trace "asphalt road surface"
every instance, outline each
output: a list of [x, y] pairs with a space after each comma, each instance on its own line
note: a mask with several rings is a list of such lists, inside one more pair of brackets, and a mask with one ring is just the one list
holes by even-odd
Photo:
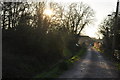
[[88, 48], [87, 52], [83, 59], [81, 59], [75, 63], [73, 67], [69, 70], [62, 74], [59, 78], [118, 78], [117, 70], [115, 68], [112, 64], [113, 64], [112, 62], [108, 61], [101, 55], [103, 53], [100, 53], [90, 48]]

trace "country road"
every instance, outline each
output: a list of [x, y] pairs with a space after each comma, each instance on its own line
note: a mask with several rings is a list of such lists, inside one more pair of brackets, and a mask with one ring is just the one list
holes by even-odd
[[74, 66], [67, 71], [62, 74], [59, 78], [118, 78], [118, 76], [117, 71], [113, 65], [113, 63], [105, 59], [104, 58], [101, 54], [101, 53], [98, 52], [90, 48], [88, 48], [86, 55], [81, 59], [74, 64]]

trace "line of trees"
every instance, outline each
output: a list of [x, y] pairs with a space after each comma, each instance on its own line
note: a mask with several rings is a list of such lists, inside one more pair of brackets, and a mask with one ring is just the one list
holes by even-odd
[[[44, 14], [44, 10], [45, 10], [47, 6], [45, 2], [30, 2], [32, 3], [24, 2], [1, 2], [2, 8], [2, 12], [1, 10], [2, 16], [1, 26], [2, 30], [2, 36], [3, 66], [3, 77], [31, 77], [31, 75], [39, 73], [43, 71], [49, 67], [47, 66], [51, 66], [61, 60], [64, 59], [68, 58], [74, 55], [80, 49], [80, 45], [78, 48], [76, 45], [78, 42], [78, 37], [84, 27], [92, 22], [94, 18], [94, 12], [88, 5], [81, 3], [73, 3], [69, 5], [67, 9], [66, 8], [66, 7], [59, 5], [61, 4], [51, 2], [49, 5], [50, 9], [52, 10], [54, 14], [50, 16], [50, 17]], [[30, 68], [37, 68], [33, 70], [35, 71], [26, 71], [25, 68], [24, 69], [22, 63], [26, 64], [31, 63], [31, 64], [27, 65], [27, 69]], [[17, 63], [17, 58], [21, 58]], [[37, 59], [38, 62], [33, 62]], [[34, 65], [38, 66], [30, 67]], [[22, 56], [23, 57], [25, 58], [23, 60]], [[69, 53], [66, 52], [70, 51], [69, 52]], [[31, 58], [28, 57], [30, 56]]]
[[[104, 38], [103, 36], [104, 43], [104, 47], [107, 51], [114, 52], [112, 51], [113, 43], [113, 37], [116, 36], [115, 41], [115, 50], [120, 50], [120, 41], [119, 43], [120, 39], [120, 15], [118, 15], [117, 21], [117, 25], [115, 22], [115, 13], [114, 12], [110, 15], [108, 15], [100, 25], [99, 31], [102, 35], [103, 33]], [[113, 56], [114, 53], [110, 54]], [[116, 28], [117, 29], [114, 28], [115, 26]], [[115, 34], [114, 32], [115, 29]]]

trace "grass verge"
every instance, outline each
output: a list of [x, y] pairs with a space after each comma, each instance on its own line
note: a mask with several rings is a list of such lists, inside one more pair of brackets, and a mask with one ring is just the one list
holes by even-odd
[[115, 64], [118, 70], [120, 71], [120, 63], [117, 63]]
[[69, 66], [72, 66], [74, 62], [78, 61], [80, 58], [81, 57], [83, 56], [86, 51], [86, 48], [83, 48], [78, 52], [74, 54], [77, 54], [68, 59], [66, 59], [55, 65], [53, 68], [46, 72], [44, 72], [35, 76], [34, 78], [57, 78], [58, 77], [63, 73], [71, 67]]

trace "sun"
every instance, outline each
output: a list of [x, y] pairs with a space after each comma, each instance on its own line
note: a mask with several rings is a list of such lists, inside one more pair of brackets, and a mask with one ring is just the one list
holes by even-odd
[[53, 13], [54, 12], [50, 9], [45, 9], [44, 12], [44, 14], [50, 17]]

